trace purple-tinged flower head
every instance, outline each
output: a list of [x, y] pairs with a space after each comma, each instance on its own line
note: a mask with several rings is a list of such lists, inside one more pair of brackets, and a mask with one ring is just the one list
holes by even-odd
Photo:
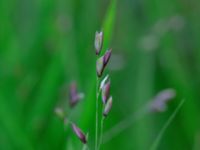
[[103, 61], [104, 68], [106, 66], [110, 59], [112, 53], [112, 49], [108, 49], [110, 50], [107, 50], [103, 58], [104, 58]]
[[95, 40], [94, 44], [96, 52], [96, 55], [99, 55], [101, 51], [103, 44], [103, 32], [102, 31], [100, 32], [96, 32], [95, 35]]
[[151, 103], [150, 107], [152, 111], [160, 112], [164, 112], [167, 108], [167, 103], [171, 100], [176, 96], [176, 93], [174, 89], [166, 89], [162, 91], [157, 94], [153, 99]]
[[101, 77], [104, 69], [103, 60], [103, 56], [99, 58], [96, 63], [96, 68], [97, 76], [100, 77]]
[[106, 102], [105, 107], [103, 112], [103, 116], [106, 117], [110, 111], [112, 107], [112, 100], [113, 102], [112, 96], [107, 100], [107, 104]]
[[69, 95], [69, 103], [71, 107], [73, 107], [85, 96], [81, 93], [78, 93], [77, 86], [75, 82], [73, 82], [70, 84]]
[[79, 128], [74, 124], [72, 122], [72, 128], [77, 137], [81, 140], [82, 143], [86, 144], [87, 142], [86, 135], [82, 132], [80, 128]]
[[111, 56], [112, 50], [110, 49], [111, 50], [107, 50], [105, 54], [101, 57], [98, 59], [97, 60], [96, 65], [96, 69], [98, 77], [101, 77], [105, 68], [109, 61]]
[[100, 90], [102, 90], [102, 89], [106, 83], [107, 83], [109, 79], [109, 75], [106, 75], [101, 82], [100, 86]]
[[106, 82], [102, 88], [102, 98], [103, 104], [106, 104], [108, 99], [110, 95], [110, 79], [107, 83]]

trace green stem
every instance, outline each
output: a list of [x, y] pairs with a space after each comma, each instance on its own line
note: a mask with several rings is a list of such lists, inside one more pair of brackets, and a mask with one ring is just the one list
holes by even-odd
[[84, 144], [82, 150], [89, 150], [88, 146], [86, 145], [88, 144]]
[[99, 108], [98, 104], [99, 92], [99, 79], [97, 76], [96, 83], [96, 115], [95, 130], [95, 150], [97, 150], [98, 146], [98, 108], [99, 110], [98, 106]]
[[122, 120], [115, 125], [110, 129], [103, 134], [104, 138], [102, 142], [104, 144], [108, 142], [112, 139], [118, 135], [126, 129], [130, 127], [137, 121], [141, 119], [147, 115], [148, 113], [149, 115], [149, 108], [148, 110], [149, 103], [148, 103], [145, 105], [137, 111], [133, 113], [128, 117]]
[[101, 124], [100, 129], [101, 127], [100, 132], [100, 136], [99, 143], [98, 150], [100, 150], [101, 145], [102, 141], [103, 134], [104, 122], [105, 117], [103, 116], [102, 115]]
[[156, 139], [153, 143], [150, 149], [151, 150], [156, 150], [157, 149], [162, 137], [163, 137], [163, 135], [167, 128], [173, 120], [178, 112], [182, 106], [184, 102], [184, 100], [182, 100], [179, 104], [175, 110], [164, 125], [163, 127], [156, 138]]

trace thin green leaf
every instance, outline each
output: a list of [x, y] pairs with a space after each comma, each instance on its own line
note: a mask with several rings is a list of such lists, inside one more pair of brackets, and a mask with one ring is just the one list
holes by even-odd
[[151, 147], [150, 150], [154, 150], [158, 149], [159, 144], [164, 134], [164, 133], [175, 117], [184, 103], [185, 101], [186, 100], [182, 100], [179, 104], [175, 110], [164, 125], [163, 127], [156, 138]]

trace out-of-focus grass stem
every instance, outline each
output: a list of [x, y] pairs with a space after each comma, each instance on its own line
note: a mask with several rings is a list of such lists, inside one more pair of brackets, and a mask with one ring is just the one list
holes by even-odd
[[178, 112], [184, 103], [186, 101], [183, 99], [179, 104], [175, 110], [166, 122], [156, 138], [151, 147], [150, 150], [156, 150], [157, 149], [162, 137], [163, 137], [164, 133], [165, 132], [167, 128], [173, 120]]
[[84, 144], [82, 150], [89, 150], [88, 145], [86, 144]]
[[112, 128], [105, 132], [103, 136], [103, 140], [102, 143], [104, 144], [108, 142], [116, 136], [122, 132], [126, 129], [132, 126], [132, 124], [146, 116], [149, 112], [149, 108], [148, 110], [149, 103], [148, 103], [142, 108], [141, 108], [137, 111], [133, 113], [128, 117], [123, 120], [122, 120], [118, 123], [112, 127]]

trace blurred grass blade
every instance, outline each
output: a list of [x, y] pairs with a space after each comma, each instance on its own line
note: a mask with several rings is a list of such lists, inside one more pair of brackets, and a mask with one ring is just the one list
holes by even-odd
[[108, 7], [106, 15], [104, 19], [103, 26], [102, 26], [104, 34], [104, 41], [103, 48], [103, 52], [110, 47], [109, 46], [109, 45], [111, 41], [114, 27], [116, 12], [117, 3], [116, 0], [112, 0], [109, 7]]
[[28, 137], [24, 132], [20, 126], [18, 118], [15, 117], [11, 112], [8, 105], [5, 102], [5, 98], [4, 98], [0, 96], [0, 98], [2, 102], [0, 106], [0, 122], [3, 127], [4, 131], [6, 132], [9, 137], [10, 141], [15, 147], [15, 148], [23, 150], [33, 150], [33, 148], [30, 141]]
[[122, 120], [118, 123], [115, 125], [113, 125], [113, 127], [104, 133], [103, 138], [103, 144], [107, 143], [108, 142], [128, 128], [129, 128], [135, 123], [146, 116], [147, 115], [149, 114], [148, 107], [148, 105], [144, 105], [144, 106], [136, 111], [126, 118]]
[[163, 137], [164, 133], [168, 127], [175, 117], [182, 106], [184, 104], [185, 100], [182, 100], [179, 104], [175, 110], [164, 125], [163, 127], [156, 138], [151, 147], [150, 150], [156, 150], [158, 147], [162, 137]]
[[58, 93], [59, 88], [60, 86], [60, 82], [62, 79], [62, 69], [60, 60], [58, 56], [56, 54], [56, 56], [52, 58], [52, 61], [47, 68], [47, 70], [44, 76], [43, 75], [43, 80], [36, 96], [35, 103], [32, 107], [29, 115], [27, 119], [28, 119], [28, 123], [27, 127], [33, 137], [33, 138], [39, 136], [36, 134], [39, 134], [38, 129], [43, 130], [43, 129], [47, 122], [46, 121], [48, 120], [46, 120], [49, 114], [53, 111], [55, 103], [56, 103], [56, 96]]

